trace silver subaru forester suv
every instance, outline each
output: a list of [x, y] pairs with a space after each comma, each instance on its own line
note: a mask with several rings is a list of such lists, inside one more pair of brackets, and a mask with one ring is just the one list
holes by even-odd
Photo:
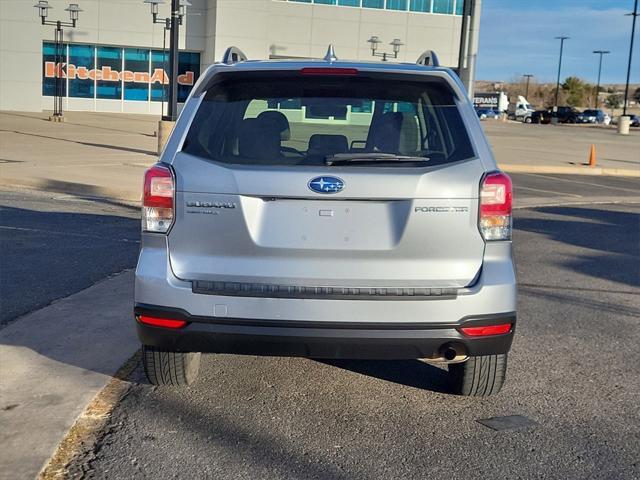
[[424, 54], [417, 64], [337, 61], [331, 50], [324, 60], [246, 61], [236, 49], [229, 49], [224, 61], [208, 68], [194, 87], [158, 163], [145, 173], [142, 215], [142, 245], [135, 276], [135, 317], [148, 381], [158, 385], [186, 385], [197, 377], [201, 352], [309, 357], [320, 359], [422, 359], [446, 362], [453, 393], [477, 396], [496, 394], [502, 386], [516, 322], [516, 284], [511, 241], [512, 184], [508, 176], [500, 172], [464, 88], [454, 71], [437, 66], [435, 54]]

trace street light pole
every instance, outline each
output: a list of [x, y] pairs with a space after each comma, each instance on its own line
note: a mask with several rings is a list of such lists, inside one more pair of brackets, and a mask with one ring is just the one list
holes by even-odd
[[624, 99], [623, 110], [623, 116], [626, 116], [628, 96], [630, 77], [632, 61], [633, 49], [634, 37], [635, 33], [636, 19], [638, 15], [638, 0], [635, 0], [634, 5], [634, 11], [631, 13], [625, 15], [629, 16], [633, 16], [631, 37], [630, 44], [627, 75], [626, 82]]
[[594, 50], [593, 53], [595, 54], [599, 54], [599, 66], [598, 71], [597, 84], [595, 98], [595, 108], [597, 109], [599, 105], [599, 92], [601, 76], [602, 64], [603, 55], [611, 53], [609, 52], [611, 51], [598, 50]]
[[554, 107], [554, 111], [557, 111], [558, 104], [559, 88], [562, 61], [563, 51], [563, 45], [565, 40], [571, 38], [567, 36], [560, 36], [554, 38], [560, 40], [560, 49], [557, 79], [555, 96]]
[[64, 22], [60, 20], [54, 21], [47, 20], [48, 10], [54, 8], [49, 5], [48, 0], [39, 0], [34, 7], [38, 9], [38, 14], [41, 20], [41, 25], [46, 25], [55, 26], [54, 42], [55, 46], [54, 61], [55, 65], [54, 72], [54, 85], [53, 114], [49, 119], [56, 122], [64, 122], [63, 109], [63, 80], [62, 76], [63, 72], [63, 66], [66, 59], [63, 58], [63, 27], [75, 28], [78, 20], [80, 9], [78, 4], [72, 3], [64, 10], [69, 12], [70, 22]]
[[[161, 120], [158, 125], [158, 153], [161, 153], [169, 137], [178, 116], [178, 70], [179, 48], [179, 26], [182, 25], [183, 19], [186, 14], [186, 8], [192, 4], [187, 0], [171, 0], [171, 9], [169, 17], [165, 18], [159, 18], [159, 5], [165, 3], [165, 0], [144, 0], [143, 3], [149, 3], [154, 24], [162, 24], [165, 30], [164, 33], [169, 30], [169, 81], [167, 113], [162, 115]], [[163, 67], [167, 57], [164, 53], [164, 37], [163, 39]], [[164, 108], [164, 88], [163, 90], [163, 110]]]
[[526, 77], [526, 84], [525, 93], [525, 97], [528, 101], [528, 96], [530, 79], [535, 75], [532, 74], [524, 74], [523, 77]]
[[172, 0], [171, 7], [170, 23], [169, 58], [169, 76], [170, 80], [169, 89], [169, 99], [167, 115], [162, 119], [175, 122], [177, 118], [177, 83], [178, 61], [179, 37], [179, 24], [180, 0]]

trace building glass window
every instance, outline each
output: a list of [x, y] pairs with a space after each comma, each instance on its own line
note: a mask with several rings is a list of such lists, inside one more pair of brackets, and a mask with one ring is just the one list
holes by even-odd
[[453, 14], [453, 0], [433, 0], [433, 13], [449, 14]]
[[145, 49], [124, 49], [124, 55], [125, 63], [122, 77], [124, 84], [124, 99], [136, 101], [148, 101], [149, 73], [149, 50]]
[[285, 1], [312, 4], [337, 5], [341, 6], [358, 7], [404, 11], [427, 13], [451, 14], [462, 15], [464, 10], [464, 0], [280, 0]]
[[122, 68], [122, 49], [114, 47], [97, 47], [97, 68], [100, 72], [99, 77], [101, 79], [96, 81], [96, 98], [101, 99], [109, 99], [122, 100], [122, 83], [120, 75]]
[[185, 102], [195, 82], [195, 79], [199, 77], [200, 71], [200, 54], [192, 52], [179, 52], [178, 61], [178, 102]]
[[284, 99], [279, 102], [279, 108], [282, 109], [295, 109], [299, 110], [302, 106], [301, 101], [298, 97], [298, 99]]
[[[167, 89], [168, 77], [167, 73], [169, 66], [169, 54], [160, 50], [155, 50], [151, 52], [151, 101], [167, 101], [166, 95], [168, 95]], [[182, 55], [183, 51], [179, 54]]]
[[93, 46], [89, 45], [79, 45], [71, 44], [69, 47], [69, 59], [66, 68], [66, 73], [69, 80], [69, 97], [84, 98], [94, 99], [95, 75], [94, 65], [95, 55], [95, 50]]
[[[56, 64], [56, 58], [55, 43], [44, 42], [43, 45], [43, 86], [42, 95], [47, 96], [54, 96], [55, 92], [55, 79], [57, 71]], [[58, 54], [61, 55], [61, 62], [66, 64], [67, 54], [67, 45], [62, 45]], [[62, 80], [62, 95], [66, 97], [66, 81]]]
[[407, 1], [409, 0], [387, 0], [386, 7], [387, 9], [391, 10], [395, 10], [406, 11], [407, 9]]
[[362, 7], [373, 8], [381, 9], [384, 8], [384, 0], [362, 0]]
[[431, 0], [411, 0], [410, 3], [410, 11], [427, 13], [431, 12]]
[[353, 99], [353, 103], [351, 106], [351, 113], [372, 113], [373, 109], [373, 101], [370, 99], [363, 99], [359, 102]]
[[[163, 101], [163, 86], [169, 83], [166, 71], [168, 67], [168, 54], [161, 51], [142, 48], [125, 48], [105, 46], [68, 44], [63, 45], [63, 55], [60, 60], [61, 67], [56, 67], [55, 54], [55, 44], [51, 42], [43, 42], [43, 68], [42, 77], [43, 87], [42, 96], [54, 96], [55, 78], [59, 73], [62, 78], [63, 96], [67, 96], [66, 86], [67, 81], [69, 86], [68, 97], [139, 101]], [[200, 52], [179, 52], [178, 63], [178, 102], [185, 102], [200, 73]]]

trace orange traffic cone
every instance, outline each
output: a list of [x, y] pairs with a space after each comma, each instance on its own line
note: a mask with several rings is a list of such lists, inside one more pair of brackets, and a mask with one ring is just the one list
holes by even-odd
[[589, 167], [595, 167], [596, 165], [596, 152], [595, 145], [593, 144], [591, 144], [589, 159], [589, 164], [588, 162]]

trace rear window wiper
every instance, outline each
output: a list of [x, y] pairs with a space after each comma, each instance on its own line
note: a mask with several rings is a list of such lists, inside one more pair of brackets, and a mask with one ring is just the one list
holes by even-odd
[[392, 163], [399, 162], [407, 162], [411, 163], [420, 162], [428, 162], [430, 157], [401, 155], [378, 152], [370, 152], [368, 153], [343, 153], [330, 155], [325, 158], [325, 164], [329, 166], [338, 164], [357, 163], [363, 163], [386, 162]]

